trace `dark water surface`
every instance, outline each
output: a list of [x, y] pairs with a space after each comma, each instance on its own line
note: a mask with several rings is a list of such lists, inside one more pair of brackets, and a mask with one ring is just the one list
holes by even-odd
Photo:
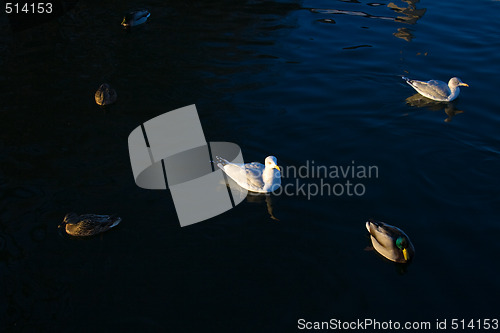
[[[141, 1], [82, 1], [60, 19], [20, 32], [12, 32], [5, 17], [0, 18], [0, 312], [0, 329], [9, 331], [86, 332], [140, 331], [287, 332], [296, 331], [298, 318], [314, 321], [365, 319], [415, 321], [498, 318], [500, 231], [500, 145], [498, 88], [500, 69], [500, 2], [487, 0], [405, 1], [313, 1]], [[363, 196], [328, 196], [280, 195], [251, 197], [231, 211], [204, 222], [180, 229], [169, 191], [147, 191], [134, 185], [126, 143], [129, 133], [141, 123], [161, 113], [196, 103], [207, 141], [231, 141], [241, 146], [246, 161], [260, 161], [273, 153], [282, 167], [298, 167], [308, 162], [328, 166], [377, 166], [378, 178], [349, 180], [365, 187]], [[363, 222], [372, 217], [400, 226], [411, 237], [416, 249], [415, 261], [407, 267], [398, 266], [364, 249], [371, 244]], [[119, 227], [99, 237], [79, 241], [60, 235], [57, 226], [69, 211], [81, 213], [117, 213], [123, 220]], [[408, 100], [415, 92], [399, 78], [403, 75], [418, 79], [447, 79], [456, 75], [469, 85], [451, 105]], [[150, 21], [128, 32], [119, 26], [124, 11], [143, 6], [151, 11]], [[95, 104], [93, 94], [102, 82], [110, 82], [118, 92], [118, 103], [103, 111]], [[320, 184], [321, 179], [300, 179], [301, 184]], [[282, 184], [295, 184], [296, 179], [286, 177]], [[330, 183], [345, 183], [346, 179], [326, 179]], [[272, 219], [267, 209], [270, 202], [276, 219]]]

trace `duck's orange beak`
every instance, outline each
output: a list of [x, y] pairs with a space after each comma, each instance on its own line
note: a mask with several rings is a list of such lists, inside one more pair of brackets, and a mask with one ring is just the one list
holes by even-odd
[[403, 251], [403, 253], [405, 261], [408, 261], [409, 259], [409, 257], [408, 252], [406, 248], [404, 248]]

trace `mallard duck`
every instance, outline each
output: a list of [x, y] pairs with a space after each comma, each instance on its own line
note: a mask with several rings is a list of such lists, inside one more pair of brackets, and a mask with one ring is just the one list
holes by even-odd
[[111, 88], [109, 84], [105, 83], [103, 83], [96, 92], [95, 95], [95, 100], [98, 105], [103, 106], [111, 104], [115, 102], [117, 98], [117, 94], [115, 90]]
[[432, 80], [425, 82], [424, 81], [412, 80], [406, 77], [401, 77], [419, 93], [424, 96], [433, 100], [443, 102], [448, 102], [452, 101], [457, 98], [460, 92], [459, 86], [463, 86], [468, 87], [469, 85], [461, 81], [461, 79], [454, 77], [449, 80], [448, 84], [442, 81], [436, 80]]
[[138, 10], [132, 11], [125, 15], [121, 24], [125, 27], [129, 27], [138, 25], [146, 22], [147, 19], [150, 15], [149, 11], [144, 9], [140, 9]]
[[266, 157], [265, 161], [265, 165], [257, 162], [243, 164], [237, 163], [231, 163], [224, 159], [216, 155], [217, 162], [218, 160], [217, 166], [240, 186], [249, 191], [261, 193], [269, 193], [274, 191], [281, 186], [281, 178], [280, 169], [277, 165], [277, 159], [273, 156]]
[[413, 259], [415, 252], [414, 247], [409, 238], [402, 230], [394, 226], [389, 225], [383, 222], [377, 221], [371, 219], [366, 222], [366, 228], [370, 234], [373, 247], [376, 251], [389, 260], [400, 263], [407, 263]]
[[121, 218], [113, 215], [104, 215], [88, 214], [78, 215], [74, 213], [68, 213], [64, 218], [63, 222], [59, 227], [65, 228], [66, 233], [72, 236], [92, 236], [104, 232], [117, 225], [121, 222]]

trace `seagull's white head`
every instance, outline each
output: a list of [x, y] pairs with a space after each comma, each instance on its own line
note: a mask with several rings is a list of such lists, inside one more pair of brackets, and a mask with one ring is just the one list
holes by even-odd
[[280, 169], [277, 164], [277, 160], [275, 156], [267, 156], [265, 160], [265, 167], [268, 168], [274, 168], [280, 171]]
[[462, 82], [460, 78], [454, 77], [449, 80], [448, 85], [450, 88], [455, 87], [462, 86], [469, 87], [469, 85], [465, 83]]

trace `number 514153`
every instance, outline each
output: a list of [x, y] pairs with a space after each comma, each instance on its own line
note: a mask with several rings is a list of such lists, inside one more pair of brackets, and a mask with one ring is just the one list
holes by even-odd
[[451, 329], [455, 330], [459, 329], [463, 330], [465, 329], [490, 330], [488, 329], [497, 330], [499, 327], [499, 323], [498, 319], [483, 319], [473, 320], [467, 321], [463, 319], [459, 320], [460, 319], [452, 319], [451, 325]]
[[11, 3], [7, 2], [5, 6], [5, 13], [8, 14], [48, 14], [52, 13], [53, 7], [51, 2], [44, 3], [33, 3], [29, 4], [25, 3], [23, 4], [15, 3]]

